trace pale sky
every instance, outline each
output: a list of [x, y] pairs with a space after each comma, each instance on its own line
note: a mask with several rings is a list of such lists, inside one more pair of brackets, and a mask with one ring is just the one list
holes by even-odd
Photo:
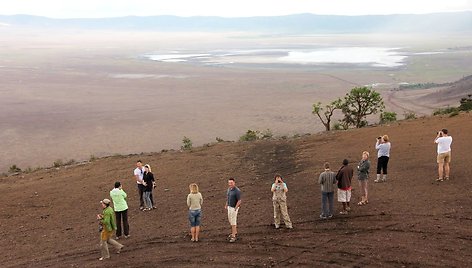
[[0, 0], [0, 15], [28, 14], [56, 18], [84, 18], [113, 17], [133, 15], [138, 16], [167, 15], [186, 16], [210, 16], [233, 17], [264, 16], [272, 16], [305, 13], [332, 15], [360, 15], [383, 14], [415, 14], [472, 10], [472, 0], [230, 0], [106, 0]]

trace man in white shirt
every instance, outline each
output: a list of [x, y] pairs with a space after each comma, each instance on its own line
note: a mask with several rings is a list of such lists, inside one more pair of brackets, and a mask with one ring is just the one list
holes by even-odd
[[143, 182], [144, 168], [141, 161], [142, 160], [138, 160], [136, 164], [137, 167], [134, 170], [134, 174], [137, 184], [139, 196], [140, 204], [140, 210], [143, 210], [144, 208], [143, 191], [144, 189]]
[[449, 164], [451, 160], [451, 151], [452, 137], [448, 135], [448, 129], [443, 129], [438, 132], [437, 136], [434, 141], [437, 145], [437, 149], [438, 157], [437, 155], [438, 171], [439, 176], [437, 181], [449, 180], [450, 169]]

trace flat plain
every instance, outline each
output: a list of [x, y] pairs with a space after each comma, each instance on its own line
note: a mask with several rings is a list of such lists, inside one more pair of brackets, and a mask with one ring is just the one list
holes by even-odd
[[[325, 103], [343, 95], [353, 87], [365, 85], [380, 85], [376, 89], [386, 95], [387, 109], [395, 111], [401, 116], [404, 111], [414, 111], [421, 115], [430, 114], [434, 106], [401, 105], [402, 101], [390, 100], [401, 95], [387, 93], [399, 83], [452, 82], [472, 73], [470, 49], [460, 49], [471, 43], [468, 37], [369, 35], [266, 36], [244, 33], [183, 33], [68, 31], [61, 32], [49, 31], [38, 32], [29, 29], [2, 27], [0, 31], [0, 141], [2, 149], [0, 153], [0, 171], [5, 172], [13, 164], [23, 169], [50, 166], [55, 162], [79, 161], [108, 155], [160, 151], [164, 149], [179, 149], [185, 135], [196, 145], [214, 142], [217, 137], [227, 140], [236, 140], [249, 129], [262, 130], [270, 129], [276, 136], [291, 136], [297, 134], [311, 133], [323, 130], [322, 126], [311, 113], [311, 104], [320, 101]], [[232, 64], [213, 66], [177, 62], [173, 63], [147, 60], [143, 55], [165, 51], [180, 51], [198, 53], [215, 50], [310, 48], [319, 46], [326, 47], [360, 46], [395, 47], [410, 54], [405, 65], [395, 68], [376, 68], [352, 65], [314, 65]], [[411, 53], [443, 51], [448, 53], [415, 55]], [[459, 100], [447, 100], [440, 105], [455, 104]]]

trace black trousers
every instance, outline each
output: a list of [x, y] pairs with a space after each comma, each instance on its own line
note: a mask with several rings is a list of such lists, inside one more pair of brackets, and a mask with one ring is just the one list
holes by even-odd
[[123, 222], [124, 235], [127, 236], [129, 235], [128, 212], [127, 214], [128, 210], [127, 208], [126, 210], [117, 212], [116, 210], [115, 212], [117, 227], [116, 236], [119, 237], [122, 235], [122, 224]]
[[387, 174], [388, 163], [389, 161], [389, 157], [385, 156], [382, 156], [378, 158], [377, 167], [377, 174], [382, 174], [381, 171], [383, 171], [383, 174]]
[[144, 186], [141, 184], [137, 184], [138, 188], [139, 198], [140, 204], [140, 208], [144, 207], [144, 203], [143, 196]]

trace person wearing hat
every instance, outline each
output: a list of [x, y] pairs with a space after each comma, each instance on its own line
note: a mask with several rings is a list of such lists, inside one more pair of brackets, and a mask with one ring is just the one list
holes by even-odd
[[115, 214], [117, 225], [116, 235], [116, 239], [119, 239], [122, 234], [122, 224], [123, 222], [124, 235], [125, 239], [129, 237], [128, 210], [127, 200], [127, 194], [122, 188], [122, 184], [118, 181], [116, 181], [114, 187], [110, 192], [110, 196], [113, 202]]
[[101, 253], [100, 261], [110, 258], [108, 247], [108, 242], [115, 247], [118, 255], [124, 246], [112, 238], [114, 231], [117, 229], [114, 214], [114, 210], [110, 207], [111, 201], [108, 199], [103, 199], [100, 203], [103, 209], [102, 214], [97, 214], [97, 220], [99, 220], [101, 227], [100, 245]]
[[280, 174], [275, 174], [274, 179], [275, 180], [271, 187], [271, 191], [273, 194], [272, 198], [274, 210], [274, 224], [276, 229], [280, 229], [280, 221], [282, 216], [284, 221], [285, 227], [292, 230], [292, 223], [289, 216], [287, 208], [286, 194], [288, 190], [287, 186]]

